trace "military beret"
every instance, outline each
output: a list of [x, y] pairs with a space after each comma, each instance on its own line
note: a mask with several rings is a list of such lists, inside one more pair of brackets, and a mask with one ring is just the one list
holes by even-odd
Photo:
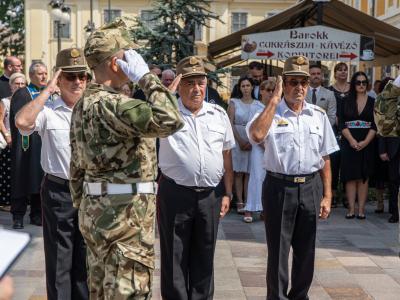
[[137, 49], [138, 45], [133, 42], [128, 30], [135, 25], [134, 21], [127, 17], [117, 18], [117, 19], [111, 23], [105, 25], [94, 31], [88, 38], [85, 45], [84, 52], [88, 65], [92, 69], [115, 54], [120, 50]]
[[56, 70], [60, 69], [64, 72], [84, 72], [88, 71], [88, 69], [85, 58], [83, 52], [83, 50], [78, 48], [70, 48], [62, 50], [57, 54], [55, 68]]
[[302, 56], [294, 56], [290, 57], [285, 61], [282, 75], [301, 76], [305, 76], [309, 77], [310, 76], [309, 71], [309, 61], [306, 57]]
[[202, 59], [202, 58], [195, 56], [190, 56], [185, 58], [178, 62], [177, 67], [176, 66], [177, 75], [182, 74], [182, 78], [184, 78], [194, 76], [199, 76], [203, 75], [205, 76], [207, 75], [205, 71], [204, 63]]

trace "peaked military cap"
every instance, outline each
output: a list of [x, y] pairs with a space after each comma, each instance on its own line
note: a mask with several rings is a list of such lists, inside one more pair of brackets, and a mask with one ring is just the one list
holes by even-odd
[[56, 60], [56, 64], [55, 68], [56, 70], [60, 69], [64, 72], [84, 72], [88, 71], [88, 69], [85, 58], [83, 52], [83, 50], [78, 48], [70, 48], [62, 50], [57, 54]]
[[290, 57], [285, 61], [282, 75], [301, 76], [305, 76], [309, 77], [310, 76], [309, 71], [309, 59], [303, 56], [293, 56], [291, 57]]
[[128, 30], [135, 25], [134, 21], [127, 17], [117, 18], [117, 19], [111, 23], [104, 25], [92, 33], [87, 39], [84, 50], [84, 54], [90, 68], [92, 69], [115, 54], [120, 50], [137, 49], [138, 45], [133, 42]]
[[205, 76], [207, 75], [205, 71], [204, 63], [202, 59], [202, 58], [195, 56], [190, 56], [181, 60], [177, 65], [176, 72], [177, 70], [177, 75], [182, 74], [182, 78], [184, 78], [194, 76], [199, 76], [203, 75]]

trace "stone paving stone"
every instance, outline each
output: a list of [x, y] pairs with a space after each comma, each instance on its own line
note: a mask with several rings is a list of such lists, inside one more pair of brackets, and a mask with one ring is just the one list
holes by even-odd
[[240, 280], [243, 287], [265, 287], [266, 285], [266, 273], [264, 270], [260, 271], [250, 271], [246, 270], [246, 271], [239, 269], [238, 273], [239, 273]]
[[[383, 293], [397, 295], [397, 298], [400, 294], [400, 287], [389, 275], [385, 274], [372, 274], [374, 275], [366, 274], [355, 274], [354, 276], [362, 288], [376, 299], [380, 299], [380, 295]], [[396, 299], [395, 297], [391, 299]]]
[[376, 267], [376, 264], [368, 257], [337, 257], [337, 260], [344, 266], [355, 266], [372, 267]]
[[309, 298], [312, 299], [324, 300], [328, 300], [332, 299], [326, 291], [322, 286], [318, 285], [319, 286], [312, 286], [309, 292]]
[[378, 267], [366, 266], [345, 266], [345, 269], [351, 274], [384, 274], [385, 272], [382, 268]]
[[[326, 221], [318, 221], [316, 260], [314, 278], [309, 294], [311, 300], [339, 299], [350, 300], [369, 299], [385, 300], [399, 299], [400, 291], [400, 266], [398, 236], [398, 225], [387, 223], [388, 215], [376, 215], [372, 213], [375, 207], [368, 203], [366, 222], [344, 219], [346, 210], [342, 208], [334, 209], [331, 217]], [[215, 259], [215, 295], [214, 299], [219, 300], [265, 300], [266, 294], [265, 278], [267, 263], [267, 249], [265, 239], [264, 224], [259, 221], [248, 224], [243, 223], [242, 217], [233, 212], [222, 220], [219, 230]], [[11, 272], [14, 278], [16, 293], [14, 299], [19, 300], [33, 299], [40, 300], [45, 299], [44, 259], [43, 250], [42, 228], [29, 225], [27, 217], [25, 231], [31, 233], [34, 238], [29, 248], [15, 265]], [[160, 262], [159, 245], [156, 241], [156, 269], [154, 273], [153, 300], [161, 300], [160, 291]], [[0, 223], [7, 228], [11, 227], [11, 218], [9, 214], [0, 212]], [[291, 267], [292, 250], [289, 257], [289, 271]]]
[[326, 286], [325, 290], [332, 299], [337, 300], [366, 300], [373, 299], [373, 298], [360, 288], [327, 288]]

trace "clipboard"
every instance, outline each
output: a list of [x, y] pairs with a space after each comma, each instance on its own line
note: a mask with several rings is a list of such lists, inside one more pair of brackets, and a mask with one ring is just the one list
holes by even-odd
[[30, 234], [23, 232], [18, 232], [9, 230], [5, 230], [0, 228], [0, 281], [8, 271], [14, 264], [30, 243], [31, 239]]

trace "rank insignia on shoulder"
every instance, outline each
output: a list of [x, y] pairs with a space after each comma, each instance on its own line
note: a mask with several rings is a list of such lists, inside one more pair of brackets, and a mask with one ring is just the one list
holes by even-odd
[[314, 108], [315, 110], [320, 112], [324, 114], [327, 112], [322, 108], [318, 106], [315, 105]]
[[287, 120], [283, 119], [279, 119], [281, 120], [278, 120], [277, 125], [279, 127], [285, 127], [289, 125], [287, 124], [289, 124]]

